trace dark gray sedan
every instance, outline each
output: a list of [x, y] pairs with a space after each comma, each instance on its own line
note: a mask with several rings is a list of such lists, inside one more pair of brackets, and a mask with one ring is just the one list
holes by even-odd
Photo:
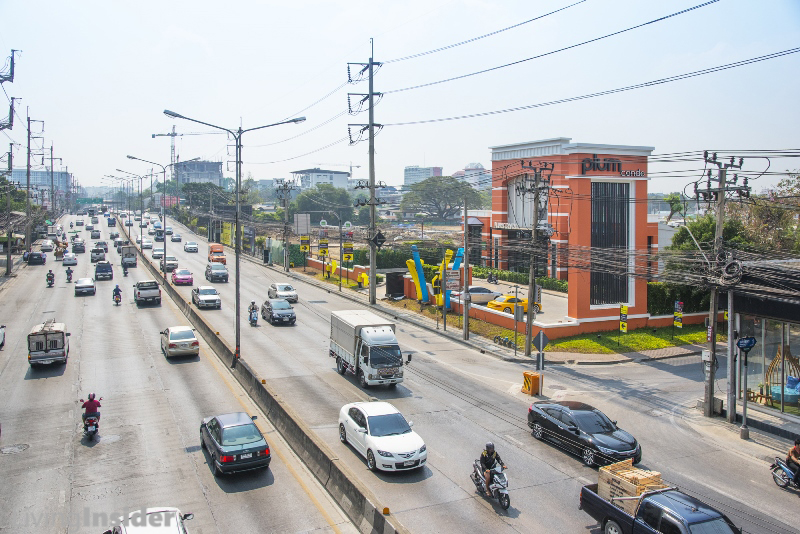
[[95, 281], [91, 278], [82, 278], [75, 281], [74, 292], [75, 296], [86, 294], [96, 295], [96, 290]]
[[280, 324], [295, 324], [296, 318], [294, 309], [286, 299], [268, 299], [263, 304], [261, 308], [261, 314], [263, 319], [269, 321], [271, 325]]
[[257, 469], [268, 469], [271, 459], [270, 450], [267, 442], [253, 421], [257, 416], [251, 417], [242, 412], [206, 417], [202, 422], [200, 428], [200, 435], [201, 447], [209, 452], [212, 471], [216, 477], [224, 474]]

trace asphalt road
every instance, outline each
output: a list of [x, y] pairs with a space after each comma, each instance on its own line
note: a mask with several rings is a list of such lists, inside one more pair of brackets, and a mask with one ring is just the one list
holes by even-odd
[[[286, 399], [395, 515], [414, 532], [596, 532], [594, 522], [577, 508], [580, 486], [597, 481], [597, 470], [583, 466], [580, 460], [547, 443], [536, 442], [525, 424], [529, 398], [519, 392], [525, 365], [502, 362], [414, 326], [398, 324], [398, 337], [402, 350], [415, 352], [412, 364], [406, 367], [406, 381], [394, 390], [379, 388], [360, 390], [352, 377], [339, 377], [327, 352], [330, 311], [360, 307], [340, 297], [334, 285], [330, 291], [292, 280], [300, 295], [297, 326], [272, 326], [261, 321], [256, 328], [248, 326], [245, 309], [252, 299], [263, 303], [269, 283], [288, 280], [279, 272], [242, 260], [242, 357]], [[547, 371], [545, 394], [553, 398], [585, 401], [601, 409], [641, 441], [644, 453], [643, 467], [660, 471], [666, 480], [725, 512], [747, 532], [787, 533], [799, 531], [790, 525], [799, 525], [798, 494], [778, 489], [771, 480], [767, 463], [784, 444], [770, 439], [741, 442], [726, 426], [701, 418], [693, 408], [695, 399], [702, 395], [698, 361], [689, 359], [605, 367], [555, 367]], [[390, 474], [369, 473], [363, 459], [337, 439], [337, 415], [342, 404], [372, 398], [390, 401], [409, 418], [428, 445], [429, 463], [417, 472]], [[511, 507], [507, 512], [478, 495], [467, 475], [487, 440], [494, 441], [509, 468]], [[232, 346], [234, 341], [234, 283], [213, 284], [222, 294], [222, 309], [200, 311]], [[182, 225], [170, 223], [184, 238], [201, 242], [199, 254], [186, 254], [177, 243], [168, 243], [168, 250], [195, 274], [195, 285], [206, 285], [203, 275], [208, 247]], [[233, 281], [233, 255], [228, 260]], [[187, 299], [191, 288], [180, 288]]]
[[[0, 291], [0, 324], [7, 325], [6, 346], [0, 353], [0, 425], [0, 531], [16, 534], [49, 532], [98, 533], [106, 529], [109, 520], [145, 507], [174, 506], [195, 516], [187, 525], [191, 533], [268, 532], [357, 532], [338, 508], [202, 341], [200, 358], [166, 360], [160, 352], [158, 332], [167, 326], [189, 323], [168, 298], [159, 306], [137, 308], [131, 299], [131, 284], [146, 277], [144, 269], [131, 269], [129, 277], [123, 279], [118, 255], [112, 248], [107, 258], [114, 264], [115, 280], [97, 282], [98, 295], [75, 297], [59, 262], [49, 260], [46, 266], [24, 266]], [[257, 422], [271, 446], [272, 462], [269, 470], [215, 478], [208, 467], [209, 456], [199, 447], [198, 425], [204, 416], [239, 411], [260, 415]], [[26, 335], [32, 326], [50, 317], [66, 323], [71, 333], [69, 363], [31, 370], [27, 362]], [[99, 440], [92, 442], [83, 439], [79, 401], [91, 392], [103, 397]], [[88, 252], [80, 255], [73, 279], [93, 274]], [[110, 293], [117, 282], [124, 289], [121, 307], [114, 306]], [[50, 267], [56, 274], [55, 288], [46, 288], [45, 274]], [[101, 227], [104, 240], [110, 229]]]

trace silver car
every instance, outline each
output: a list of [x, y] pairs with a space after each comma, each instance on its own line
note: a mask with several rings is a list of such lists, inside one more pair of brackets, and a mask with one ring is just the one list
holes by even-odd
[[74, 292], [75, 296], [84, 294], [88, 294], [95, 295], [96, 291], [95, 281], [91, 278], [81, 278], [76, 281], [74, 287]]
[[186, 326], [175, 326], [168, 328], [161, 332], [161, 348], [166, 357], [189, 355], [199, 355], [199, 342], [195, 336], [193, 328]]
[[184, 251], [197, 253], [199, 249], [197, 242], [189, 241], [184, 244]]
[[66, 266], [76, 266], [77, 264], [77, 256], [73, 253], [69, 252], [65, 252], [63, 256], [63, 265]]
[[[469, 286], [468, 291], [470, 297], [470, 301], [474, 304], [483, 305], [504, 294], [482, 286]], [[461, 292], [452, 292], [450, 296], [461, 299]]]
[[268, 293], [268, 298], [273, 299], [284, 299], [290, 302], [297, 303], [298, 301], [298, 296], [296, 291], [293, 286], [287, 283], [274, 283], [269, 286]]
[[199, 308], [212, 308], [221, 309], [221, 302], [220, 295], [214, 287], [210, 286], [200, 286], [192, 289], [192, 302]]
[[142, 239], [141, 244], [141, 248], [142, 250], [147, 249], [152, 249], [153, 247], [153, 243], [151, 240], [144, 238], [146, 239]]
[[159, 247], [160, 248], [153, 248], [152, 253], [152, 258], [155, 259], [159, 259], [163, 258], [164, 254], [164, 249]]

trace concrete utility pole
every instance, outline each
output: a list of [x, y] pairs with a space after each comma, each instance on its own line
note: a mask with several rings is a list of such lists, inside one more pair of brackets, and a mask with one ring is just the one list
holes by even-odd
[[281, 202], [281, 204], [284, 209], [284, 225], [283, 232], [284, 254], [284, 272], [289, 272], [289, 266], [289, 208], [291, 193], [291, 191], [295, 188], [287, 182], [282, 181], [277, 188], [277, 197]]
[[28, 114], [27, 119], [27, 153], [26, 176], [26, 223], [25, 246], [29, 252], [31, 249], [31, 216], [30, 193], [31, 153], [31, 130], [30, 126], [31, 120]]
[[463, 314], [462, 322], [463, 340], [469, 340], [469, 308], [470, 304], [469, 283], [469, 243], [468, 212], [468, 196], [465, 196], [464, 211], [464, 256], [462, 264], [464, 269], [463, 274], [462, 310]]
[[9, 144], [8, 163], [7, 197], [6, 208], [8, 220], [7, 221], [8, 226], [7, 230], [6, 253], [6, 276], [10, 276], [12, 267], [11, 258], [11, 246], [13, 235], [13, 231], [11, 223], [11, 199], [13, 187], [12, 188], [11, 178], [13, 166], [13, 142]]

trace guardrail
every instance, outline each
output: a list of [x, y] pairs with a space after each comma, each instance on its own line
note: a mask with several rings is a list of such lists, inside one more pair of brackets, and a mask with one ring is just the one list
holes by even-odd
[[[155, 267], [137, 246], [137, 252], [143, 261], [139, 263], [146, 267], [191, 323], [200, 333], [220, 360], [231, 368], [233, 375], [278, 431], [342, 509], [360, 532], [387, 534], [406, 534], [410, 532], [395, 519], [383, 515], [383, 506], [379, 505], [377, 499], [337, 457], [329, 447], [306, 425], [295, 411], [283, 401], [269, 385], [263, 382], [242, 357], [235, 362], [234, 351], [196, 311], [171, 284], [165, 283], [160, 271]], [[130, 239], [127, 228], [123, 226], [123, 232]]]

